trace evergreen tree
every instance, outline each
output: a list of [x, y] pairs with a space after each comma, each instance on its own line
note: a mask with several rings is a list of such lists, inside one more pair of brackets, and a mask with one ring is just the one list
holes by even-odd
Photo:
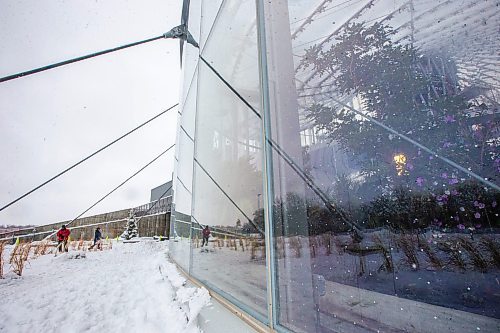
[[138, 228], [136, 219], [132, 210], [130, 210], [128, 219], [127, 220], [127, 225], [125, 230], [121, 236], [121, 238], [128, 240], [138, 236]]

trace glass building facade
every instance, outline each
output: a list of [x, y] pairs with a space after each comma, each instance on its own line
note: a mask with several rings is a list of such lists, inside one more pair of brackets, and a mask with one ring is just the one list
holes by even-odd
[[[184, 43], [182, 59], [184, 75], [177, 137], [174, 194], [170, 235], [170, 255], [185, 272], [265, 326], [284, 332], [500, 332], [500, 80], [500, 9], [498, 1], [488, 0], [346, 0], [185, 0], [183, 18], [200, 48]], [[212, 232], [207, 246], [202, 246], [202, 230], [207, 225]]]

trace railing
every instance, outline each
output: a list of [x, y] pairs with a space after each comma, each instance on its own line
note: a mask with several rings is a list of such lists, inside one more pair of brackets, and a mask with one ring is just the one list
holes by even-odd
[[170, 196], [164, 197], [146, 204], [133, 208], [133, 212], [136, 218], [145, 215], [152, 215], [171, 211], [172, 197], [170, 194]]
[[[24, 238], [33, 237], [39, 235], [46, 235], [52, 233], [58, 229], [61, 223], [52, 223], [50, 224], [41, 225], [34, 227], [24, 228], [8, 232], [0, 233], [0, 241], [17, 238]], [[153, 215], [170, 212], [172, 200], [172, 196], [167, 196], [155, 201], [133, 208], [132, 209], [136, 218], [147, 215]], [[114, 223], [123, 221], [127, 221], [125, 217], [124, 218], [111, 221], [103, 221], [86, 225], [70, 226], [71, 229], [78, 229], [90, 226], [105, 225], [109, 223]], [[48, 230], [40, 230], [41, 227], [47, 227], [50, 226], [54, 226]]]

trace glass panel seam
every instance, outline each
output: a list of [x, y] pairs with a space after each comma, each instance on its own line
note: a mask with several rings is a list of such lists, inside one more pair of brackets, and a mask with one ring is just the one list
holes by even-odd
[[195, 175], [196, 169], [195, 164], [195, 160], [197, 144], [196, 137], [197, 139], [198, 125], [197, 127], [198, 119], [199, 95], [199, 84], [200, 80], [199, 71], [200, 66], [198, 60], [198, 64], [194, 72], [193, 77], [196, 77], [196, 91], [194, 123], [194, 130], [193, 137], [194, 135], [193, 146], [193, 152], [192, 171], [191, 194], [191, 214], [190, 221], [191, 223], [189, 237], [190, 237], [189, 242], [190, 249], [189, 252], [189, 257], [188, 274], [192, 274], [193, 256], [192, 240], [193, 236], [193, 213], [194, 205], [195, 181]]
[[[227, 0], [223, 0], [220, 5], [217, 11], [216, 17], [215, 18], [204, 41], [203, 45], [200, 50], [200, 54], [204, 54], [203, 53], [210, 38], [214, 29], [218, 22], [223, 8]], [[202, 20], [200, 20], [200, 43], [201, 45], [202, 37], [202, 29], [203, 25], [202, 24]], [[203, 18], [203, 6], [206, 2], [202, 0], [201, 9], [201, 14]]]
[[259, 65], [259, 72], [261, 95], [262, 125], [263, 169], [264, 205], [264, 219], [265, 231], [267, 288], [268, 315], [269, 325], [272, 330], [276, 327], [277, 321], [276, 273], [276, 269], [274, 251], [272, 222], [273, 212], [273, 200], [274, 196], [273, 183], [273, 176], [272, 151], [267, 139], [271, 137], [270, 110], [269, 89], [265, 27], [264, 5], [262, 0], [256, 0], [256, 12], [258, 43]]

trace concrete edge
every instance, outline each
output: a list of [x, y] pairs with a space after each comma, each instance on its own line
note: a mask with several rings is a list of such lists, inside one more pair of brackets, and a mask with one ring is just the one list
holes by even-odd
[[193, 284], [198, 287], [203, 287], [207, 289], [211, 297], [224, 307], [226, 309], [253, 329], [259, 333], [276, 333], [276, 331], [265, 325], [251, 316], [247, 314], [234, 305], [228, 301], [222, 296], [209, 288], [195, 278], [191, 276], [181, 267], [173, 260], [170, 258], [172, 263], [175, 265], [181, 274], [185, 276], [187, 280]]

